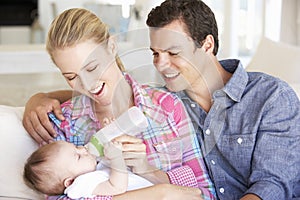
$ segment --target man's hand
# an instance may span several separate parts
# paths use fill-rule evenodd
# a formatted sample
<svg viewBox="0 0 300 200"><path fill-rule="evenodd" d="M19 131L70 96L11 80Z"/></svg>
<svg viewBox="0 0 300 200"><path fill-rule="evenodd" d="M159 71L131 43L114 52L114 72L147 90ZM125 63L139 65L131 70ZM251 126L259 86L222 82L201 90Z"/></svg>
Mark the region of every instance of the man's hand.
<svg viewBox="0 0 300 200"><path fill-rule="evenodd" d="M53 140L53 137L56 137L56 133L52 125L49 120L47 112L53 112L59 120L64 120L61 109L59 100L50 97L45 93L39 93L32 96L26 104L24 113L23 118L23 125L32 138L39 144L44 144L48 143Z"/></svg>

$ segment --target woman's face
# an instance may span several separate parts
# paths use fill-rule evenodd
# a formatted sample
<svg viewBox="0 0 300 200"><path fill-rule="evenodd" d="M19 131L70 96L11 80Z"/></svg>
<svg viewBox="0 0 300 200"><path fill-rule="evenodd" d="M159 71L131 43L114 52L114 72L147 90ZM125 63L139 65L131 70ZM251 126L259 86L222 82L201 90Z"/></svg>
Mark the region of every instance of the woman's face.
<svg viewBox="0 0 300 200"><path fill-rule="evenodd" d="M107 105L111 103L117 84L123 76L115 61L116 51L116 47L114 41L109 41L108 44L98 44L91 40L87 40L74 46L56 50L53 55L54 61L62 73L69 85L75 90L90 97L98 103L102 105Z"/></svg>

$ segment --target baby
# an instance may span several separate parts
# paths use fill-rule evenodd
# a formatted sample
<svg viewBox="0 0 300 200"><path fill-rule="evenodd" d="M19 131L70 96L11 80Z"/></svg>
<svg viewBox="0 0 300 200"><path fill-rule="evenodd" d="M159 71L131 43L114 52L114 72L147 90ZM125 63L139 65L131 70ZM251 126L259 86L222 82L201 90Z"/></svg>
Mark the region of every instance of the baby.
<svg viewBox="0 0 300 200"><path fill-rule="evenodd" d="M24 167L24 180L28 186L42 193L49 195L54 195L65 194L69 197L74 199L82 197L91 197L95 195L114 195L122 193L128 190L132 190L153 185L152 183L141 177L127 171L127 168L124 160L122 156L122 146L120 143L114 142L107 143L104 147L104 154L106 159L102 159L98 162L95 156L88 151L84 146L75 146L74 144L64 141L57 141L43 146L36 150L28 159ZM109 163L110 169L106 164L104 163Z"/></svg>

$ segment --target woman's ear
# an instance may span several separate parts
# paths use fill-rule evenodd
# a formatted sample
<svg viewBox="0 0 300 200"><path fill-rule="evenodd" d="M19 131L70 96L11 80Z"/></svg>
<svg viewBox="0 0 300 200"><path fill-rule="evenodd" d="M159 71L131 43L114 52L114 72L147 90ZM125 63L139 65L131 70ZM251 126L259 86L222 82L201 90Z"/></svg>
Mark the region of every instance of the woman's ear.
<svg viewBox="0 0 300 200"><path fill-rule="evenodd" d="M108 51L114 55L116 55L118 50L117 44L114 37L110 36L108 39Z"/></svg>
<svg viewBox="0 0 300 200"><path fill-rule="evenodd" d="M214 39L212 35L207 35L201 48L206 52L210 52L212 53L214 49Z"/></svg>
<svg viewBox="0 0 300 200"><path fill-rule="evenodd" d="M69 177L64 180L64 185L66 188L72 184L74 180L74 178Z"/></svg>

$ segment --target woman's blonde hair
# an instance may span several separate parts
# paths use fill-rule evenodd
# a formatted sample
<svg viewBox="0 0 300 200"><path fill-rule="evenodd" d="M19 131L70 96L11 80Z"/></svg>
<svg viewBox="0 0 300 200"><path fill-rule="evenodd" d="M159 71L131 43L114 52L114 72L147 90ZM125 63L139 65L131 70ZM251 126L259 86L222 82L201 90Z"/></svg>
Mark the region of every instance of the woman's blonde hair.
<svg viewBox="0 0 300 200"><path fill-rule="evenodd" d="M110 36L108 26L99 19L95 14L88 10L81 8L73 8L62 12L59 16L54 19L48 32L47 40L46 44L46 48L53 62L55 63L53 56L53 52L57 49L63 49L66 47L71 47L81 42L91 39L100 44L107 41ZM116 55L116 62L121 71L126 71L118 55Z"/></svg>

